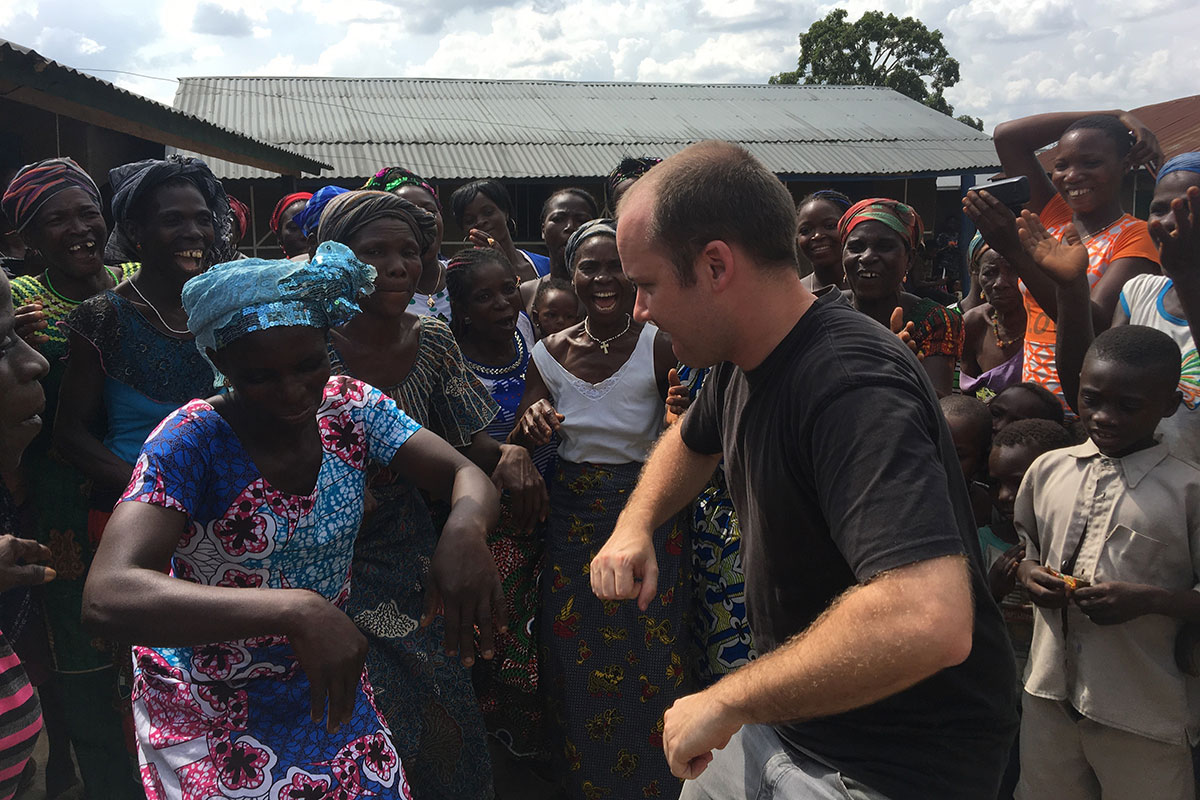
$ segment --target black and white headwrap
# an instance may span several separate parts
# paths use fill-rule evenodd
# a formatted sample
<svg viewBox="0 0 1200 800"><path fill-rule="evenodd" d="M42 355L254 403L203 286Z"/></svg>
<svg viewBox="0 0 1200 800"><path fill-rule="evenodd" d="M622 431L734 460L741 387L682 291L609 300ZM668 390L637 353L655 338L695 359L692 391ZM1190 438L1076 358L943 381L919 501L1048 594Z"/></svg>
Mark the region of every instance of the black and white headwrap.
<svg viewBox="0 0 1200 800"><path fill-rule="evenodd" d="M600 218L586 222L572 234L567 243L564 250L565 261L572 275L575 269L575 258L583 242L595 236L604 235L616 238L616 222L610 218Z"/></svg>
<svg viewBox="0 0 1200 800"><path fill-rule="evenodd" d="M171 154L165 160L149 159L122 165L110 170L109 177L114 193L111 204L115 225L105 250L105 262L112 263L141 260L129 231L130 216L157 187L172 179L181 178L193 183L201 194L213 216L214 240L205 260L209 265L234 260L236 251L231 242L233 216L228 198L222 185L202 159Z"/></svg>

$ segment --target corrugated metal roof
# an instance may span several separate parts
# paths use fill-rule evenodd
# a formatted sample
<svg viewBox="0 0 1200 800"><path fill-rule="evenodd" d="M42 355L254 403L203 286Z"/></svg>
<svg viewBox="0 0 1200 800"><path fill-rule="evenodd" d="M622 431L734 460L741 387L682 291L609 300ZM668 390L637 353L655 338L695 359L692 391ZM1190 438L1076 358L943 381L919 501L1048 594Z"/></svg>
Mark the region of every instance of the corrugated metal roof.
<svg viewBox="0 0 1200 800"><path fill-rule="evenodd" d="M78 114L87 121L120 129L137 126L137 136L166 145L190 148L210 161L231 162L213 157L216 153L247 162L233 164L238 169L251 169L264 176L308 172L316 174L330 166L275 144L262 141L182 110L168 106L47 58L33 50L0 38L0 83L6 98L71 115ZM247 163L271 167L274 171L252 168Z"/></svg>
<svg viewBox="0 0 1200 800"><path fill-rule="evenodd" d="M436 180L488 177L515 179L603 176L625 155L670 155L690 143L710 138L741 142L778 174L800 175L949 173L993 168L997 162L990 137L887 88L872 87L594 83L383 78L210 77L181 79L175 99L176 108L333 164L331 178L362 178L389 164L402 164ZM263 177L260 171L235 165L213 164L219 175L230 178Z"/></svg>

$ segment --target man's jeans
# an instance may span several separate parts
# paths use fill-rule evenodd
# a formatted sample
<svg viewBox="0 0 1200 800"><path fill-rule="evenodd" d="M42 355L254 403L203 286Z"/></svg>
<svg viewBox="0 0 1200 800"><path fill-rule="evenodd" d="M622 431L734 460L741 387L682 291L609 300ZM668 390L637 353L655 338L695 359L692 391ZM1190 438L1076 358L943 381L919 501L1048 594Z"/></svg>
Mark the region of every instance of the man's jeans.
<svg viewBox="0 0 1200 800"><path fill-rule="evenodd" d="M765 725L747 725L737 732L723 750L714 751L714 759L697 779L685 783L679 800L888 800L885 796L845 776L828 766L806 755L786 748L772 727Z"/></svg>

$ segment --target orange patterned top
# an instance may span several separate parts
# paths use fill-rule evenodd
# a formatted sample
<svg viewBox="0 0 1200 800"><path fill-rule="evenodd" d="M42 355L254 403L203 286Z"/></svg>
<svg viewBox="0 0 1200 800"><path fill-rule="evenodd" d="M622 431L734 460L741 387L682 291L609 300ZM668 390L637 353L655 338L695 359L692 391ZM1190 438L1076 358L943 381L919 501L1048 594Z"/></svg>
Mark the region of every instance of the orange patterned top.
<svg viewBox="0 0 1200 800"><path fill-rule="evenodd" d="M1114 223L1085 242L1089 255L1088 280L1093 290L1112 262L1122 258L1144 258L1159 264L1159 255L1148 230L1147 223L1129 214L1125 214ZM1071 413L1063 395L1055 364L1056 328L1054 321L1047 315L1022 282L1021 289L1027 314L1022 381L1034 381L1057 395L1067 411ZM1051 235L1060 238L1068 225L1072 222L1073 214L1061 195L1055 194L1039 215L1042 223Z"/></svg>

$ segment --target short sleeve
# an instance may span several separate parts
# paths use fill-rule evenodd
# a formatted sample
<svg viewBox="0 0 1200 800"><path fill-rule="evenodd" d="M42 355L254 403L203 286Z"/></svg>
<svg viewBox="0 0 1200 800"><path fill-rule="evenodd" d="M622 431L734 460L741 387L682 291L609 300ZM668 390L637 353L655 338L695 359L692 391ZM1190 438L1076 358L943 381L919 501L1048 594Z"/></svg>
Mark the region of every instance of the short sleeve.
<svg viewBox="0 0 1200 800"><path fill-rule="evenodd" d="M711 368L703 378L703 384L694 397L680 424L680 434L685 445L694 452L706 455L714 455L723 451L720 421L718 411L723 401L723 388L728 379L725 371L730 368L727 364Z"/></svg>
<svg viewBox="0 0 1200 800"><path fill-rule="evenodd" d="M951 495L950 480L938 444L940 418L932 402L903 387L891 383L858 385L820 404L825 409L811 422L807 438L812 447L799 449L795 469L809 471L833 541L859 582L863 582L884 571L921 561L968 552ZM968 503L964 484L960 502Z"/></svg>
<svg viewBox="0 0 1200 800"><path fill-rule="evenodd" d="M430 346L436 348L437 376L440 386L433 391L430 401L430 422L439 428L438 433L454 447L468 446L473 435L487 427L499 412L500 408L475 374L467 368L457 343L445 324L431 318L425 318L437 325L427 325L425 331L430 340Z"/></svg>
<svg viewBox="0 0 1200 800"><path fill-rule="evenodd" d="M1147 224L1143 221L1139 220L1121 231L1116 237L1111 248L1109 258L1110 262L1123 258L1142 258L1151 261L1156 265L1160 264L1160 255L1149 232Z"/></svg>
<svg viewBox="0 0 1200 800"><path fill-rule="evenodd" d="M914 335L921 356L945 356L955 359L960 358L964 339L962 318L934 301L927 300L926 313L915 326Z"/></svg>
<svg viewBox="0 0 1200 800"><path fill-rule="evenodd" d="M191 518L197 513L201 495L207 483L211 450L207 443L215 436L203 409L216 416L207 404L197 401L175 411L162 421L149 435L135 463L129 484L119 502L141 502L181 511Z"/></svg>
<svg viewBox="0 0 1200 800"><path fill-rule="evenodd" d="M1073 215L1068 205L1059 193L1056 192L1039 213L1039 218L1043 226L1047 228L1064 225L1072 221Z"/></svg>
<svg viewBox="0 0 1200 800"><path fill-rule="evenodd" d="M401 410L394 400L379 390L357 381L352 381L362 387L364 403L360 412L370 460L385 466L391 463L400 448L421 426Z"/></svg>

